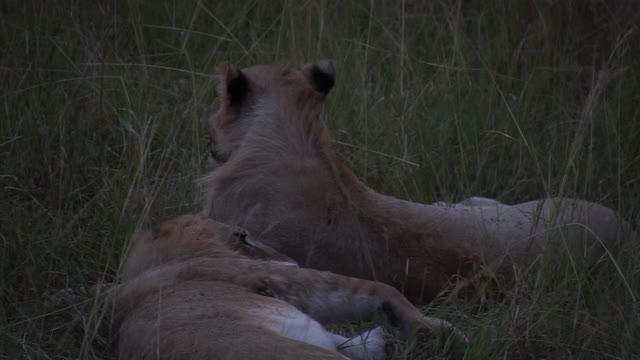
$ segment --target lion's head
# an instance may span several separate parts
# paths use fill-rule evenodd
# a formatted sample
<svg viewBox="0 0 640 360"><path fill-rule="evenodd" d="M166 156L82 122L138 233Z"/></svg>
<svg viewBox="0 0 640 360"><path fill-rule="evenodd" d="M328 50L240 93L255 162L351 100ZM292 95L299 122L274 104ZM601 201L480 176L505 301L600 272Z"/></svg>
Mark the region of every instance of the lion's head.
<svg viewBox="0 0 640 360"><path fill-rule="evenodd" d="M219 163L225 163L235 154L247 135L258 125L285 133L307 132L316 128L325 98L333 87L335 80L335 68L331 61L322 61L317 63L307 64L300 71L287 64L278 64L258 65L243 69L228 63L219 67L222 78L218 88L218 97L210 108L205 113L203 120L205 126L208 148L213 159Z"/></svg>
<svg viewBox="0 0 640 360"><path fill-rule="evenodd" d="M123 273L125 280L132 278L150 268L173 261L196 257L218 257L222 258L237 257L245 257L275 261L296 266L295 261L252 237L245 229L210 220L197 215L185 215L162 222L156 229L140 231L135 234L132 239L132 247L127 258Z"/></svg>

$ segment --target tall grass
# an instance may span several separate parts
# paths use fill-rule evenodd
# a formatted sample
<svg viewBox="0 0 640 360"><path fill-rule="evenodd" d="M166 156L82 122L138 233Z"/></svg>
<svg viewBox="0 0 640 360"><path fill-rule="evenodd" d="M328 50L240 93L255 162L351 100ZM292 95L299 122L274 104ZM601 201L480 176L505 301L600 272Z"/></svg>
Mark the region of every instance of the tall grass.
<svg viewBox="0 0 640 360"><path fill-rule="evenodd" d="M339 81L327 105L326 120L338 150L360 176L377 191L420 202L454 201L473 195L491 196L508 203L555 195L578 197L608 205L637 225L640 195L640 28L640 7L636 1L587 0L583 1L265 1L224 2L135 0L106 2L9 0L0 4L0 114L0 358L109 358L114 356L108 306L88 297L86 306L52 308L42 299L46 292L115 278L128 236L141 224L200 209L194 181L207 170L198 117L214 96L216 65L229 60L242 65L287 60L300 63L328 57L336 61ZM631 359L640 357L640 244L624 244L594 269L538 266L524 275L499 298L487 298L484 303L438 300L426 311L446 317L472 334L471 344L461 349L441 340L418 344L424 349L410 352L405 343L392 346L396 358L447 356L462 358L520 358Z"/></svg>

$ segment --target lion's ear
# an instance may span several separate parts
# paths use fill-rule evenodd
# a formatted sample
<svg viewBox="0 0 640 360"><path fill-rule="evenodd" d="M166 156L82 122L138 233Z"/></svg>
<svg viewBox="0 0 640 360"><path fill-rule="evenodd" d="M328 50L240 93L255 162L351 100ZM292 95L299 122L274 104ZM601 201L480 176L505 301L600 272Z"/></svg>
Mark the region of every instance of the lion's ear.
<svg viewBox="0 0 640 360"><path fill-rule="evenodd" d="M335 84L336 72L335 67L332 61L326 60L313 64L308 64L303 67L303 72L306 77L314 89L319 92L324 94L328 94Z"/></svg>
<svg viewBox="0 0 640 360"><path fill-rule="evenodd" d="M249 83L246 77L236 65L228 63L220 65L219 70L223 77L223 79L220 90L220 95L226 100L229 105L236 105L242 102L246 97L249 91Z"/></svg>

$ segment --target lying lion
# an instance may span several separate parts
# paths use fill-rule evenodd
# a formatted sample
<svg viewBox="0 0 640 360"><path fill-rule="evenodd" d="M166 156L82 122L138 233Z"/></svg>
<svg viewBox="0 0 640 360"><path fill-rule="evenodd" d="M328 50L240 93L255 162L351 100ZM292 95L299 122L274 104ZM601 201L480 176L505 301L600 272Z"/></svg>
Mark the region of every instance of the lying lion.
<svg viewBox="0 0 640 360"><path fill-rule="evenodd" d="M335 81L335 69L330 62L305 65L301 72L285 64L258 65L244 69L228 64L221 66L222 79L216 102L204 117L211 156L220 166L202 179L207 194L203 214L216 220L245 226L265 243L290 256L304 266L392 284L414 301L428 301L450 286L452 278L477 274L479 267L510 279L520 261L539 255L550 239L564 251L570 248L596 247L600 252L615 241L621 229L617 216L611 209L591 202L565 198L546 199L510 206L493 201L453 207L418 204L378 194L361 181L336 155L321 116L325 101Z"/></svg>
<svg viewBox="0 0 640 360"><path fill-rule="evenodd" d="M155 232L143 232L133 236L134 243L125 263L123 276L126 281L117 289L116 310L120 327L119 354L121 359L167 358L178 359L345 359L384 359L384 342L382 330L377 328L350 339L327 331L322 324L344 321L370 319L378 310L400 329L405 338L417 330L432 330L451 327L446 321L425 317L398 292L388 285L298 267L290 260L247 236L245 231L193 215L188 215L163 222Z"/></svg>

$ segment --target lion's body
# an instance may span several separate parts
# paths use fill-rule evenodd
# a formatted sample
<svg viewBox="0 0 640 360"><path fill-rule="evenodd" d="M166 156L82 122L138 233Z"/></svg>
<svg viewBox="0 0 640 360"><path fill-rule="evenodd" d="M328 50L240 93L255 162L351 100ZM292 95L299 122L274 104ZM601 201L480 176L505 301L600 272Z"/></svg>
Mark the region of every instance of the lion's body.
<svg viewBox="0 0 640 360"><path fill-rule="evenodd" d="M612 210L600 205L575 199L551 199L510 206L494 201L471 202L468 206L446 207L412 203L376 193L356 177L335 154L320 115L327 92L317 91L316 74L326 69L324 76L332 78L332 69L322 65L307 65L302 72L278 64L256 66L226 74L220 89L221 104L205 120L212 139L212 153L224 153L221 166L204 178L202 183L208 193L203 213L211 218L233 224L241 224L260 237L261 241L293 258L303 266L381 281L393 285L415 301L428 301L450 285L452 276L472 274L480 267L492 267L509 277L521 258L540 254L548 239L564 241L571 246L609 244L616 239L619 229L618 219ZM237 81L245 83L238 92Z"/></svg>
<svg viewBox="0 0 640 360"><path fill-rule="evenodd" d="M384 355L384 342L380 327L351 340L328 332L322 324L344 321L370 319L380 309L399 325L406 336L422 326L431 329L451 326L444 321L425 317L394 289L386 285L293 266L277 256L270 260L261 249L259 258L254 258L255 250L233 250L238 239L223 225L191 215L170 220L162 224L157 232L143 232L133 237L134 245L125 265L124 278L129 279L117 289L116 309L120 328L119 354L121 359L169 358L174 359L207 359L211 358L242 359L344 359L344 355L354 359L381 359ZM207 251L202 253L201 241L208 245ZM352 346L342 349L338 347L345 342ZM185 249L198 249L190 255ZM140 261L147 266L137 266Z"/></svg>

